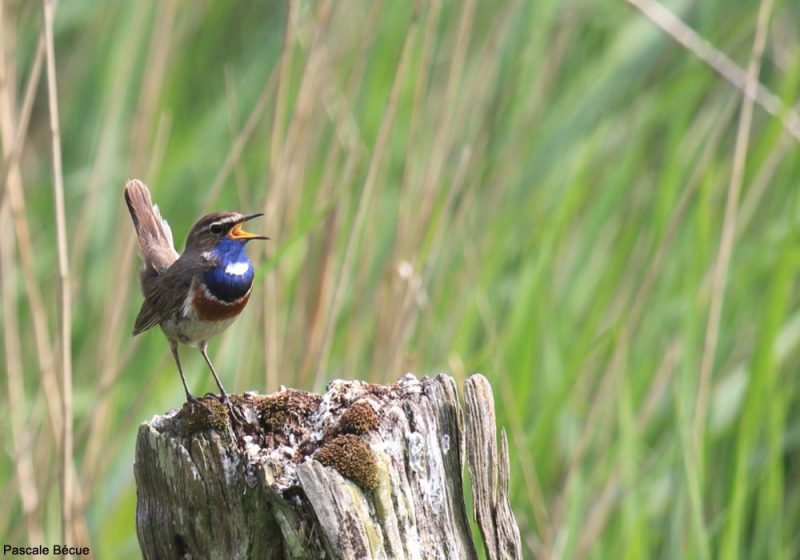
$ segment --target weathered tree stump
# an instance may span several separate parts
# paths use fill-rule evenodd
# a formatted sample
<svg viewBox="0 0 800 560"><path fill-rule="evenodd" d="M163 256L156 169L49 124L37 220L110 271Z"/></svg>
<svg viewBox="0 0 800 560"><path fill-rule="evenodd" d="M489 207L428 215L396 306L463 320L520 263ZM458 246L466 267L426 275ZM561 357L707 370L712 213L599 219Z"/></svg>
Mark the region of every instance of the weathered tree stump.
<svg viewBox="0 0 800 560"><path fill-rule="evenodd" d="M323 396L289 389L266 396L252 394L232 397L237 418L231 421L229 410L212 397L155 418L140 427L136 445L137 531L143 556L148 559L190 558L316 559L474 559L477 555L465 505L462 475L466 446L474 495L474 512L489 560L521 557L519 532L508 502L508 454L505 436L498 456L493 397L488 380L477 374L465 382L466 416L461 410L454 380L447 376L419 380L409 374L393 385L377 385L356 381L332 381Z"/></svg>

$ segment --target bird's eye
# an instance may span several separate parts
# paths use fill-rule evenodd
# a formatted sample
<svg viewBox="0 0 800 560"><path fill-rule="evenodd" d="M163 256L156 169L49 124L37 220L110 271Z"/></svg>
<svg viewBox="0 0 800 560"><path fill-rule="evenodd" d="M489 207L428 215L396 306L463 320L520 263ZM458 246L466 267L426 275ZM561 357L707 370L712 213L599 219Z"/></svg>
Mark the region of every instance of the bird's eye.
<svg viewBox="0 0 800 560"><path fill-rule="evenodd" d="M223 229L222 225L218 224L214 224L210 226L210 232L214 234L218 234L222 233Z"/></svg>

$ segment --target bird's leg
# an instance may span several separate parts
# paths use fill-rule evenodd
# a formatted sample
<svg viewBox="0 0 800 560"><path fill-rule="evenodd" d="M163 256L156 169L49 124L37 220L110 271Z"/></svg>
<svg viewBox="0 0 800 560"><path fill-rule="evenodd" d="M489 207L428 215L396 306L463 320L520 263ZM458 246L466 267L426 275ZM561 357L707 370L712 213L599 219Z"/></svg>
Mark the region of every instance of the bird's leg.
<svg viewBox="0 0 800 560"><path fill-rule="evenodd" d="M189 390L181 365L179 358L178 349L178 345L177 341L170 339L169 344L179 372L180 376L186 395L188 402L193 403L197 402L197 399L193 396Z"/></svg>
<svg viewBox="0 0 800 560"><path fill-rule="evenodd" d="M208 345L207 341L203 341L199 343L199 348L207 364L210 369L216 383L221 393L221 398L224 402L228 400L228 396L225 390L222 385L221 381L208 355L207 350Z"/></svg>
<svg viewBox="0 0 800 560"><path fill-rule="evenodd" d="M207 353L207 341L203 341L199 343L199 348L205 360L209 367L217 385L220 390L222 403L225 403L229 410L232 419L235 419L241 422L243 422L247 420L242 416L240 412L235 409L225 390L222 385L221 381Z"/></svg>

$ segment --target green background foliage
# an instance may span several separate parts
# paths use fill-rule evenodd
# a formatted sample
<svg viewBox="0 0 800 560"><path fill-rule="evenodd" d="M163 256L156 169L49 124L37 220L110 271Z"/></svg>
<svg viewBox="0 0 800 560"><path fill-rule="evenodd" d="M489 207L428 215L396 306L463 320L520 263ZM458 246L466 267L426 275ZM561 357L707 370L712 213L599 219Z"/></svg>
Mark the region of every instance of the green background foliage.
<svg viewBox="0 0 800 560"><path fill-rule="evenodd" d="M252 299L244 315L209 348L226 385L233 392L278 390L280 384L318 392L333 377L391 382L410 370L418 375L485 373L493 384L499 419L511 443L512 496L526 558L800 558L800 398L797 361L800 346L798 146L779 121L756 106L749 142L725 283L715 281L743 94L625 2L584 0L275 2L61 0L54 22L71 284L76 485L80 490L76 528L99 558L137 558L133 453L138 424L182 402L183 394L164 336L154 330L131 340L130 328L141 301L132 229L121 195L127 177L144 179L172 228L180 251L191 223L212 208L267 213L251 228L273 239L249 250L258 270ZM4 543L25 544L40 526L45 544L59 542L59 435L52 407L58 398L44 378L58 374L58 279L46 79L41 77L20 162L24 207L14 207L1 189L4 287L2 427L0 531ZM3 96L11 102L0 118L15 129L43 23L40 3L9 1L2 6ZM671 1L666 6L745 69L753 46L759 3L727 0ZM800 11L796 2L776 0L770 21L760 80L790 108L800 85ZM184 365L195 394L215 388L198 353L184 348ZM30 456L36 499L25 515L18 460ZM711 299L722 301L717 345L706 343ZM14 399L14 359L18 353L24 399ZM713 358L707 394L700 383L704 359ZM44 298L40 310L31 300L31 289Z"/></svg>

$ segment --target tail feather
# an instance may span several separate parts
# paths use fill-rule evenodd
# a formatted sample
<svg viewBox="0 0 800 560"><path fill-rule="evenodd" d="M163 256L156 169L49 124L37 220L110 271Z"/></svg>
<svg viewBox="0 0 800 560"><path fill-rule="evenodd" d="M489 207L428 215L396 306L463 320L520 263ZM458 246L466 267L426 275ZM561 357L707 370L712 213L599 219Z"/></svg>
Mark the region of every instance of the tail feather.
<svg viewBox="0 0 800 560"><path fill-rule="evenodd" d="M124 195L136 231L138 242L145 264L145 269L150 269L159 274L171 266L179 256L175 249L171 230L167 222L161 217L158 207L152 203L151 195L146 185L137 179L130 179L124 189Z"/></svg>

